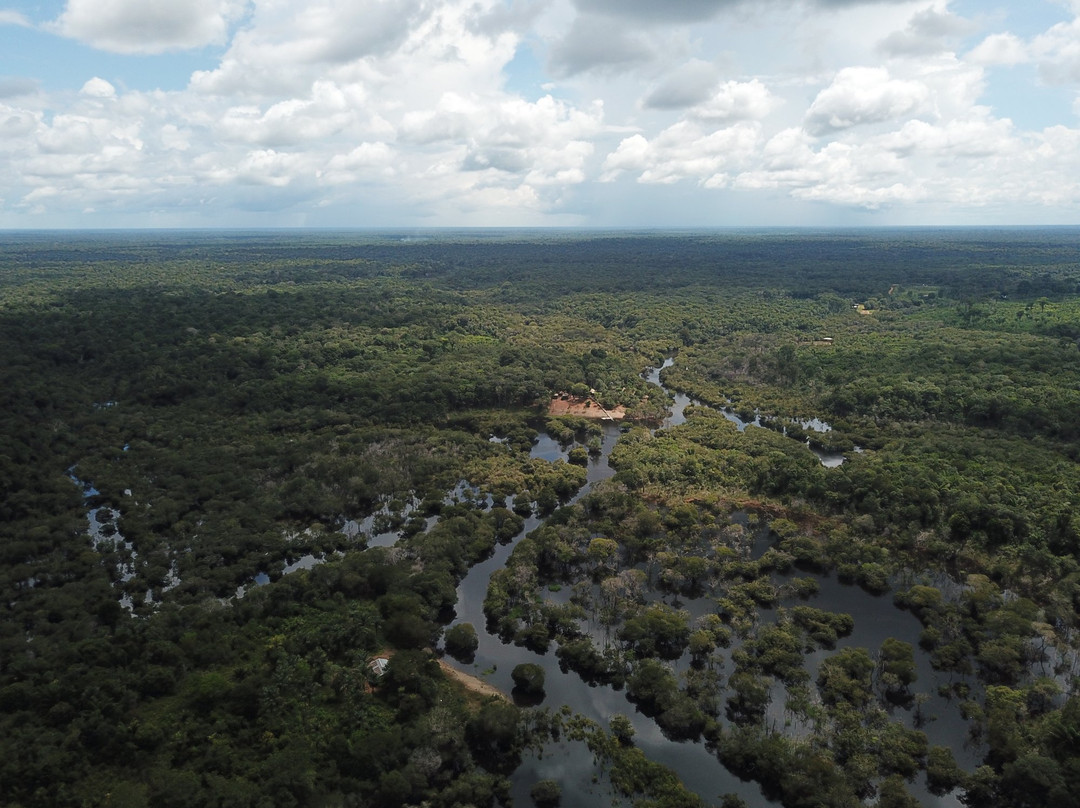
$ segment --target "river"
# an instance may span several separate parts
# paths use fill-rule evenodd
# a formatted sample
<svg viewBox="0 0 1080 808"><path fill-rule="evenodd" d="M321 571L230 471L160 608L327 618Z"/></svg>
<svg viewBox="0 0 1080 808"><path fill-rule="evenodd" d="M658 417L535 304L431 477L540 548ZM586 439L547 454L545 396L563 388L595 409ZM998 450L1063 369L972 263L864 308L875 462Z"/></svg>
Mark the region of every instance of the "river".
<svg viewBox="0 0 1080 808"><path fill-rule="evenodd" d="M636 710L623 691L604 685L589 685L573 672L563 673L554 653L541 654L503 642L486 630L483 602L491 574L504 566L518 539L540 526L541 520L531 515L514 541L497 547L491 557L473 567L458 588L455 623L470 622L477 630L479 646L471 665L449 660L458 669L481 677L508 694L512 689L511 671L520 663L535 663L545 671L545 698L542 705L556 710L563 705L605 727L613 714L627 715L635 729L634 743L652 759L671 767L688 787L712 805L725 793L738 794L750 807L776 806L763 796L757 783L740 780L719 763L702 742L673 742L664 737L656 723ZM920 728L927 733L931 745L940 744L952 749L960 765L969 771L980 763L984 748L969 741L967 724L960 716L956 702L938 692L959 678L933 671L927 654L917 647L921 626L914 616L895 607L890 596L874 596L857 587L839 582L834 576L817 575L819 590L806 603L830 611L852 614L856 625L851 635L838 641L838 647L862 647L874 654L888 636L912 644L919 673L912 691L919 694ZM590 754L580 742L550 742L540 755L528 755L512 777L513 795L520 805L530 805L529 789L538 779L551 778L563 785L562 804L568 808L598 808L612 804L612 795ZM586 495L596 483L614 475L607 458L622 432L619 425L605 423L600 453L590 456L586 484L573 500ZM955 808L960 805L956 793L939 798L927 792L922 774L908 787L924 806ZM552 461L566 458L568 449L546 434L541 434L530 455ZM685 409L697 403L677 392L669 415L660 428L671 428L686 422ZM892 719L914 727L918 715L914 703L891 707ZM767 720L784 727L783 690L779 685ZM707 597L677 603L695 614L715 610L715 602ZM816 651L806 655L806 666L813 679L822 660L835 651ZM777 538L764 527L758 534L755 553L761 553ZM844 461L842 455L819 456L824 466L832 469ZM733 413L724 413L741 431L751 425ZM660 386L660 368L652 369L645 378ZM766 622L776 619L775 610L763 609L759 618ZM688 655L672 664L677 671L686 670ZM733 670L729 649L724 660L725 676ZM796 575L807 577L808 572L776 577L776 584ZM966 681L978 695L979 685L972 679Z"/></svg>
<svg viewBox="0 0 1080 808"><path fill-rule="evenodd" d="M535 663L545 670L545 707L557 708L565 704L575 712L606 726L612 715L622 714L631 719L635 729L634 743L652 759L673 768L688 787L711 801L727 791L739 794L751 805L765 804L756 784L740 781L723 767L702 743L674 743L665 738L653 720L641 714L627 700L624 692L607 685L588 685L575 672L563 673L554 653L541 654L503 642L486 630L483 602L491 574L504 566L517 540L540 525L541 520L534 516L527 518L523 531L509 544L498 546L491 557L473 567L459 586L455 623L470 622L477 630L479 645L473 663L468 665L449 659L456 668L481 677L508 694L513 688L511 672L518 663ZM611 794L592 780L597 772L590 753L579 743L565 741L548 744L541 757L528 756L512 777L516 805L530 805L529 787L541 778L557 779L563 786L562 805L566 808L599 808L611 805ZM593 485L615 474L607 460L622 430L618 425L604 423L601 451L590 457L586 484L572 501L586 495ZM531 454L551 461L566 456L566 450L550 437L542 434Z"/></svg>

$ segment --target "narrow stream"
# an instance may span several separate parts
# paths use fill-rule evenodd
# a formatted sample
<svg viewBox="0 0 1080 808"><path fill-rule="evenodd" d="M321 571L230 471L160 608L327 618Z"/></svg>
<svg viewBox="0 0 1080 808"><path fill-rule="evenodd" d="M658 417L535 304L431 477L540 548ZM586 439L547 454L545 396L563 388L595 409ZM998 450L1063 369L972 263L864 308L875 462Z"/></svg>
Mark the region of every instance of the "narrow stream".
<svg viewBox="0 0 1080 808"><path fill-rule="evenodd" d="M736 793L751 806L775 805L763 797L757 784L735 778L701 743L673 742L664 737L656 722L637 711L624 692L607 685L589 685L573 672L563 672L553 652L541 655L525 648L503 643L487 631L483 603L491 573L504 566L517 541L540 525L541 520L534 516L528 518L522 532L510 543L497 547L492 557L473 567L459 586L455 623L468 622L476 628L479 644L473 663L469 666L447 657L450 664L468 673L478 675L508 694L513 688L511 673L516 664L537 663L545 672L545 698L542 705L556 710L563 705L606 728L611 717L619 713L630 718L635 730L634 743L652 759L673 769L686 786L712 804L724 793ZM564 741L548 744L541 757L527 756L512 777L515 804L530 805L529 789L538 779L551 778L563 783L562 805L566 808L605 808L612 804L612 793L594 782L596 767L589 752L581 744ZM604 422L601 452L590 456L586 484L570 502L585 496L596 483L615 474L607 460L622 431L619 425ZM566 450L544 433L532 448L531 456L553 461L566 456ZM691 399L680 395L664 427L686 422L683 411Z"/></svg>
<svg viewBox="0 0 1080 808"><path fill-rule="evenodd" d="M670 415L663 423L664 427L680 425L686 422L685 411L688 406L702 406L701 403L680 392L673 392L664 387L660 379L660 374L663 369L673 366L673 358L666 358L660 368L653 368L644 376L647 381L665 390L674 400ZM824 467L831 468L841 465L845 459L844 454L839 452L830 452L819 449L807 443L807 447L819 460ZM740 433L750 425L761 426L760 414L755 413L753 421L746 421L728 407L717 410L725 418L735 424ZM815 432L827 432L832 428L817 417L799 422L803 428ZM855 451L860 451L857 447Z"/></svg>

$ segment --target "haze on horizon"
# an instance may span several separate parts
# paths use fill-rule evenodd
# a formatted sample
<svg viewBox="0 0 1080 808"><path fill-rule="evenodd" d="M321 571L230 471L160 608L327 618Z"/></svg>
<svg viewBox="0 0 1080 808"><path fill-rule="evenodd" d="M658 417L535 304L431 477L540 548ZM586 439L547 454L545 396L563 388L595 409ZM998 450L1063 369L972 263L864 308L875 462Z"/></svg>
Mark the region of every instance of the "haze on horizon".
<svg viewBox="0 0 1080 808"><path fill-rule="evenodd" d="M1080 0L668 0L356 0L193 0L184 4L130 0L0 0L0 228L519 226L641 227L1078 224L1080 215Z"/></svg>

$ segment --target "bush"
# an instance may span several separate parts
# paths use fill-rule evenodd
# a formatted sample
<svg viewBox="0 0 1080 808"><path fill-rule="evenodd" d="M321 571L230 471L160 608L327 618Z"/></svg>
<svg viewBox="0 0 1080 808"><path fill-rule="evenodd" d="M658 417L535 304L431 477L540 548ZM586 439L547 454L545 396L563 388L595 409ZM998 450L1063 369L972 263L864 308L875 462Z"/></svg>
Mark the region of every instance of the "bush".
<svg viewBox="0 0 1080 808"><path fill-rule="evenodd" d="M531 663L522 663L514 667L511 676L516 688L526 694L535 695L544 693L545 671L538 665Z"/></svg>
<svg viewBox="0 0 1080 808"><path fill-rule="evenodd" d="M461 623L450 628L445 634L445 644L446 652L455 658L463 662L470 662L474 656L479 644L477 633L472 623Z"/></svg>
<svg viewBox="0 0 1080 808"><path fill-rule="evenodd" d="M555 808L561 803L561 789L559 785L556 781L549 779L545 779L539 781L533 785L530 791L530 795L537 808Z"/></svg>

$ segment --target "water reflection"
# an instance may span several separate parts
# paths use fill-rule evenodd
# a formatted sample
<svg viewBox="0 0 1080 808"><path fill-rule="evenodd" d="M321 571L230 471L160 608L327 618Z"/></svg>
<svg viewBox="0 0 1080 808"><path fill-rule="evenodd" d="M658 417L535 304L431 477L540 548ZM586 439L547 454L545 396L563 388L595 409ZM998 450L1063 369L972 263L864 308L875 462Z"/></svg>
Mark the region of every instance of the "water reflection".
<svg viewBox="0 0 1080 808"><path fill-rule="evenodd" d="M668 391L661 382L660 374L663 369L673 366L675 360L668 356L659 368L650 368L644 376L647 381L663 389L673 397L673 405L668 416L663 422L663 427L677 426L686 423L685 411L687 407L695 407L706 406L682 393ZM730 407L726 407L719 410L723 417L734 424L739 431L743 432L750 425L762 427L760 412L755 411L752 421L743 418ZM826 468L836 468L845 462L844 453L823 451L815 447L807 440L806 445ZM824 434L832 430L831 425L817 417L809 419L801 419L796 422L804 429Z"/></svg>
<svg viewBox="0 0 1080 808"><path fill-rule="evenodd" d="M513 687L511 672L520 663L538 664L545 672L545 707L556 709L563 705L605 727L614 714L627 715L635 729L635 742L650 758L672 768L686 785L711 804L724 793L735 793L752 806L772 805L755 782L743 782L726 770L703 744L668 741L654 721L640 713L626 698L625 693L606 685L590 685L573 673L563 672L554 653L543 654L503 643L487 631L482 607L490 574L504 566L517 540L540 525L537 517L528 518L523 531L511 543L497 547L492 557L473 567L459 586L455 622L470 622L477 630L479 646L471 665L450 661L457 668L482 678L509 694ZM854 621L853 633L837 642L837 647L862 647L874 654L886 638L893 637L913 645L918 672L909 703L890 706L891 719L926 732L930 744L950 747L960 766L970 771L980 764L985 748L969 741L967 725L949 694L951 686L959 682L971 688L971 697L978 699L980 690L973 678L934 672L927 655L917 644L922 627L913 614L895 608L889 596L876 596L828 575L814 575L819 589L805 603L832 612L852 614ZM612 803L612 796L604 778L597 781L593 757L582 744L563 741L547 744L540 757L528 757L512 776L514 796L526 801L529 788L539 779L553 778L563 785L563 805L586 808ZM620 434L619 426L604 424L601 451L590 456L587 485L573 499L581 499L597 482L613 475L607 459ZM693 616L715 613L716 603L711 597L681 598L653 590L647 596L687 610ZM960 804L956 794L939 797L929 793L921 776L908 787L923 805L957 808ZM568 449L545 434L534 444L531 456L553 461L566 458ZM784 689L779 685L767 719L781 728L791 717L784 708ZM684 409L696 402L679 393L664 428L685 423ZM759 558L777 538L766 527L757 528L752 556ZM822 661L834 650L807 653L805 663L812 682ZM566 602L574 595L571 586L543 593L545 601ZM834 467L843 462L843 455L814 451L825 467ZM582 627L602 645L608 629L592 624ZM808 573L793 572L773 577L778 587ZM726 676L735 668L730 655L739 642L724 653L723 668ZM765 623L779 618L777 609L762 609L758 618ZM687 671L691 661L688 653L672 664L676 671ZM724 413L743 430L749 424L732 413ZM824 422L810 421L803 428L830 429ZM653 369L646 378L659 385L659 369ZM789 723L787 732L800 732L800 727Z"/></svg>
<svg viewBox="0 0 1080 808"><path fill-rule="evenodd" d="M589 685L573 672L563 672L554 653L540 654L525 648L502 643L500 639L486 630L483 602L491 574L504 566L517 541L542 523L534 516L527 518L524 528L509 544L498 546L491 557L473 567L459 586L455 623L471 623L477 630L479 645L471 665L448 659L454 667L482 678L506 693L513 689L512 668L521 663L538 664L545 672L545 697L541 706L556 709L564 705L606 728L612 715L625 714L635 727L634 743L652 759L673 769L687 786L710 802L723 793L736 793L752 806L767 805L756 783L743 782L726 770L702 743L676 743L664 737L658 725L627 701L625 693L608 685ZM599 786L592 781L597 772L590 753L581 744L562 742L548 743L541 758L529 757L512 775L514 796L524 799L533 783L548 776L563 784L563 805L578 808L598 808L612 804L612 796L601 778ZM622 431L617 424L603 423L600 453L590 454L586 484L570 502L576 502L598 482L615 474L607 460ZM535 443L529 456L552 461L565 458L568 449L544 434ZM554 599L568 599L572 594L569 588L548 594ZM574 787L587 782L588 788Z"/></svg>

